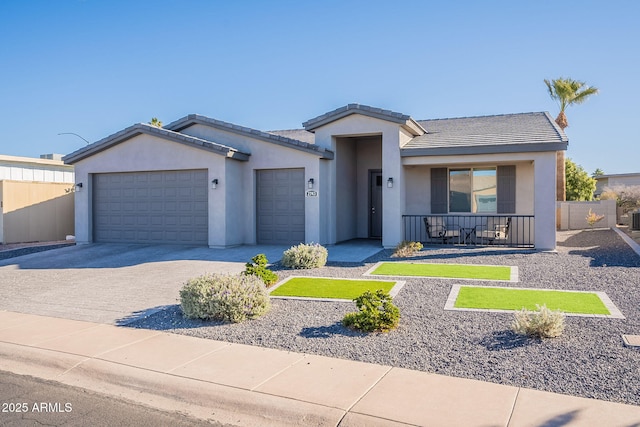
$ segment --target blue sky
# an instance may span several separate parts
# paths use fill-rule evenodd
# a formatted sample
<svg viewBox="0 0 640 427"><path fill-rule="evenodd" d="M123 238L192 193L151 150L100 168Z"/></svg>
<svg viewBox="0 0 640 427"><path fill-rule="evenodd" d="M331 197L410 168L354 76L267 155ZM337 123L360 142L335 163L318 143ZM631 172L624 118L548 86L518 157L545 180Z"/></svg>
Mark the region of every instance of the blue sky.
<svg viewBox="0 0 640 427"><path fill-rule="evenodd" d="M206 1L184 0L128 1L106 0L2 0L0 8L0 154L35 157L43 153L70 153L86 144L79 137L57 134L72 131L93 142L137 122L147 122L154 116L168 123L192 112L262 130L301 128L301 122L349 103L360 103L409 114L416 119L458 117L548 110L555 118L559 107L549 98L543 78L570 77L600 88L600 94L568 110L570 146L567 155L591 173L598 167L609 173L640 172L637 128L640 66L640 2L634 1L371 1Z"/></svg>

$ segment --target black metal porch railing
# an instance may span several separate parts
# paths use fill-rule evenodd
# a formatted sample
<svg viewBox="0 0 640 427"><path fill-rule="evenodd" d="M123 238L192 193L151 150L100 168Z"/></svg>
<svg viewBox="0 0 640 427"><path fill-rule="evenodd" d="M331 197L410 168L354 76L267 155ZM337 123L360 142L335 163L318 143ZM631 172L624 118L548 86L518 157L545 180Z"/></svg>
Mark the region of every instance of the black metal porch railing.
<svg viewBox="0 0 640 427"><path fill-rule="evenodd" d="M498 214L491 215L451 214L430 214L428 215L403 215L404 240L422 242L428 244L443 244L485 246L499 246L521 248L535 248L534 231L534 215L520 215Z"/></svg>

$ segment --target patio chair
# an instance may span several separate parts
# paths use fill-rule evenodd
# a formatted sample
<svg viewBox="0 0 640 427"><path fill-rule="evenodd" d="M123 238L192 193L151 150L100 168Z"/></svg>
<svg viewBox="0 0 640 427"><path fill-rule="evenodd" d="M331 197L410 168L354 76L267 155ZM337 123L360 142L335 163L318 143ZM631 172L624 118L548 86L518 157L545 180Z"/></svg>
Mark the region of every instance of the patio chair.
<svg viewBox="0 0 640 427"><path fill-rule="evenodd" d="M511 227L512 218L508 216L506 224L493 224L493 226L484 225L480 225L476 227L475 235L478 240L479 238L481 242L485 240L490 244L494 244L494 242L499 241L505 241L508 239L510 227Z"/></svg>
<svg viewBox="0 0 640 427"><path fill-rule="evenodd" d="M438 240L442 240L442 244L446 244L448 239L453 239L457 238L459 244L460 236L460 228L453 226L447 227L441 217L434 217L433 224L430 224L428 216L423 218L425 224L426 230L427 235L430 241L434 239Z"/></svg>

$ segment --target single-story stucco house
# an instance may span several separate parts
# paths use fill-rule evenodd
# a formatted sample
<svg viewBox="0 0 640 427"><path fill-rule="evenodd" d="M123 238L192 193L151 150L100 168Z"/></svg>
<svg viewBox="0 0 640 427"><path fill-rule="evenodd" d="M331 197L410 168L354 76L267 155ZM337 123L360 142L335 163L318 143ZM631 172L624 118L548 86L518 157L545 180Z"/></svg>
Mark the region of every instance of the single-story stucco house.
<svg viewBox="0 0 640 427"><path fill-rule="evenodd" d="M451 243L493 243L501 239L509 246L522 246L545 250L555 249L556 216L555 212L556 152L567 148L568 139L547 112L418 121L404 114L358 104L351 104L303 122L304 129L264 132L198 115L189 115L160 128L145 124L136 124L63 157L65 162L76 167L75 223L77 243L102 242L174 243L226 247L245 244L292 244L311 241L329 245L356 238L379 238L383 247L393 247L404 239Z"/></svg>

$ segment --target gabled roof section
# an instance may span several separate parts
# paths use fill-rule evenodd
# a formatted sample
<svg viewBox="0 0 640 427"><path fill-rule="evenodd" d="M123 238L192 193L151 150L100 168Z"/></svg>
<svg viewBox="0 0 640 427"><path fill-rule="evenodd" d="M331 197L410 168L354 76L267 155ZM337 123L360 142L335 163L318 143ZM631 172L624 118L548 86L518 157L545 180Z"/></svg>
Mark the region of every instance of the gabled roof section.
<svg viewBox="0 0 640 427"><path fill-rule="evenodd" d="M547 112L526 113L458 118L426 120L417 121L427 130L426 134L414 138L402 147L401 156L455 155L468 154L486 154L512 152L530 152L567 150L568 138Z"/></svg>
<svg viewBox="0 0 640 427"><path fill-rule="evenodd" d="M171 123L164 128L169 129L175 132L178 132L196 124L200 124L206 126L268 142L314 154L326 159L333 159L333 152L317 146L311 143L291 138L275 133L265 132L250 128L241 126L200 115L195 114L191 114L187 116Z"/></svg>
<svg viewBox="0 0 640 427"><path fill-rule="evenodd" d="M231 147L194 137L178 133L173 131L142 123L131 126L63 157L63 161L67 164L72 164L126 141L139 135L144 134L154 136L196 148L201 149L234 159L244 161L248 160L249 154L241 152Z"/></svg>
<svg viewBox="0 0 640 427"><path fill-rule="evenodd" d="M426 133L425 129L417 122L409 116L401 113L391 111L359 104L349 104L346 106L342 107L309 120L302 124L306 131L313 132L318 128L353 114L360 114L366 116L399 124L408 131L415 136L421 135Z"/></svg>

